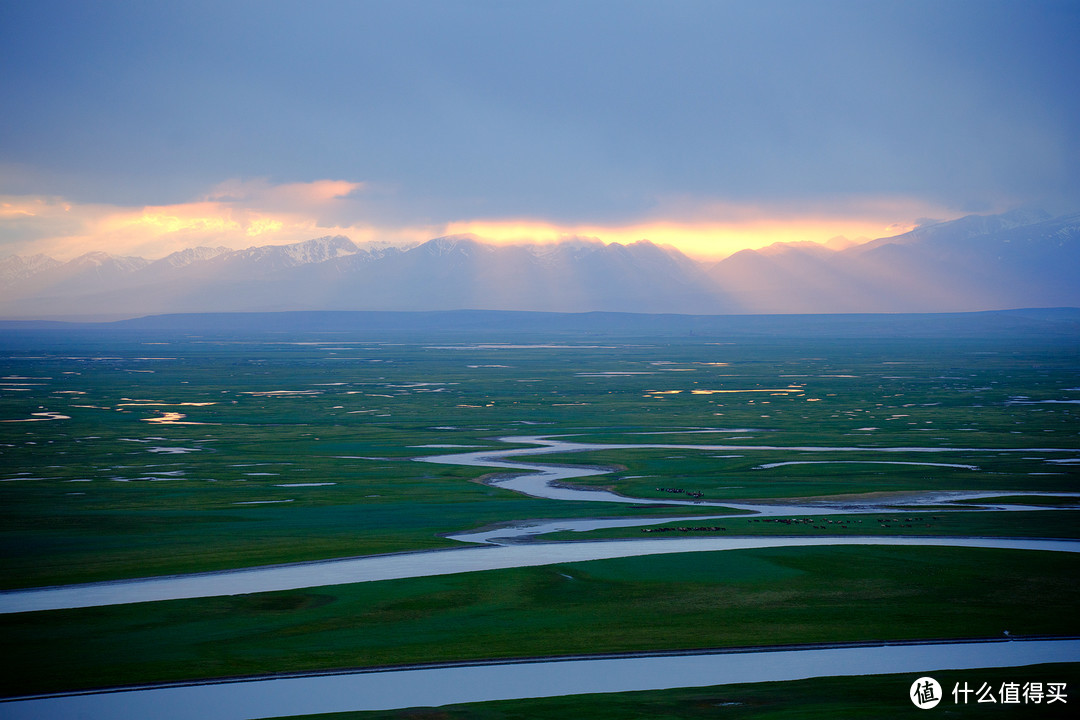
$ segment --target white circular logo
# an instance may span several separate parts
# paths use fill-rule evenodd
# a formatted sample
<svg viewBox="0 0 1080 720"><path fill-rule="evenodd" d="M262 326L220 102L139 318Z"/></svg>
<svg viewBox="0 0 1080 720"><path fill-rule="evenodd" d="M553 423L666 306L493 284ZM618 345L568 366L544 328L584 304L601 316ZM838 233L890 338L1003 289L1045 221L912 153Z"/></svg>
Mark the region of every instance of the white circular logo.
<svg viewBox="0 0 1080 720"><path fill-rule="evenodd" d="M942 697L941 687L936 680L927 676L918 678L912 685L909 692L909 696L914 704L921 709L929 709L937 706Z"/></svg>

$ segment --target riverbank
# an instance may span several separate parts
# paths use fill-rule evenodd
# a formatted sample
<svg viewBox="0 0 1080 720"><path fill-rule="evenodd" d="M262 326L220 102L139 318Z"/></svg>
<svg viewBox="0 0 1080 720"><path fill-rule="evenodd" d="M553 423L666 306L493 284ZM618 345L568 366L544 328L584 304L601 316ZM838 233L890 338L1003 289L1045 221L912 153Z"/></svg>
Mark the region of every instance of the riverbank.
<svg viewBox="0 0 1080 720"><path fill-rule="evenodd" d="M327 586L285 591L0 615L0 631L19 652L19 660L0 679L0 696L91 689L127 684L449 661L468 661L597 653L929 638L956 638L1080 634L1075 583L1080 553L973 547L850 545L846 546L784 547L639 556ZM662 540L613 543L631 550L643 544L681 544ZM498 554L504 547L471 548L474 555Z"/></svg>
<svg viewBox="0 0 1080 720"><path fill-rule="evenodd" d="M0 593L0 615L51 610L85 608L184 599L215 597L464 573L654 555L772 548L838 546L915 546L1033 550L1072 553L1080 552L1080 541L1014 538L857 536L853 537L761 537L731 538L676 538L487 546L343 559L198 574L34 589Z"/></svg>
<svg viewBox="0 0 1080 720"><path fill-rule="evenodd" d="M743 683L788 681L808 678L897 673L929 673L941 670L1026 666L1047 663L1074 662L1080 659L1080 639L943 643L925 642L870 646L768 650L614 658L572 659L346 673L284 678L264 678L181 686L145 688L5 701L0 709L7 720L145 720L186 720L195 716L208 720L242 720L304 714L393 709L528 698Z"/></svg>

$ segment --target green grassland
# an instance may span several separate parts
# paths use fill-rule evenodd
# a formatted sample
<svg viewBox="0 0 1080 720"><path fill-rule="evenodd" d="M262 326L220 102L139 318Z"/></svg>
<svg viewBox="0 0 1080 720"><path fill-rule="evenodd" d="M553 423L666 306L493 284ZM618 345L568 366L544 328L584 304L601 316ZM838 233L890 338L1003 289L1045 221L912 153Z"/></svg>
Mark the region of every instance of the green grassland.
<svg viewBox="0 0 1080 720"><path fill-rule="evenodd" d="M1015 635L1080 634L1078 574L1080 559L1071 554L958 548L835 547L765 549L641 557L316 588L295 591L0 616L0 634L21 653L19 663L0 677L0 692L11 694L143 682L450 660L883 639L1001 637L1005 630Z"/></svg>
<svg viewBox="0 0 1080 720"><path fill-rule="evenodd" d="M658 488L672 486L702 493L701 500L716 501L762 498L804 498L825 496L958 490L985 491L1056 491L1075 487L1075 475L1066 468L1045 465L1038 468L1052 474L1032 475L1033 462L1019 457L1020 453L968 452L834 452L810 452L746 449L716 451L669 449L616 450L537 455L535 459L555 464L574 465L592 464L615 468L610 475L573 479L572 484L587 487L604 487L632 497L670 499L674 496ZM700 434L694 444L779 443L776 437L747 439L724 443L718 439L704 440ZM875 463L894 462L960 464L977 466L977 470L919 465L886 465ZM758 466L786 461L821 463L764 468Z"/></svg>
<svg viewBox="0 0 1080 720"><path fill-rule="evenodd" d="M1066 399L1080 394L1077 352L1071 343L801 341L736 342L631 340L553 342L561 347L483 347L465 343L393 344L338 337L227 339L131 334L107 337L89 333L81 337L57 334L5 335L0 359L0 420L24 420L36 412L62 412L70 420L0 423L0 582L4 588L191 571L448 546L441 534L514 519L663 513L669 510L534 500L475 482L485 471L411 462L410 458L452 451L429 445L498 446L497 437L514 434L571 434L584 441L794 445L1078 448L1077 408L1068 404L1015 405L1009 398ZM1076 490L1077 465L1047 463L1063 456L1005 453L891 454L885 459L973 464L980 470L855 464L797 465L755 470L760 464L806 459L807 453L781 451L728 452L635 450L540 457L545 461L604 464L626 469L581 481L641 497L670 497L654 490L659 485L699 490L709 500L792 497L924 489ZM753 428L751 433L668 434L681 428ZM814 460L882 459L875 453L816 454ZM178 425L149 422L169 412L185 414Z"/></svg>
<svg viewBox="0 0 1080 720"><path fill-rule="evenodd" d="M585 442L860 447L868 452L640 450L538 455L537 461L609 466L612 473L574 481L646 498L673 498L656 487L682 486L716 502L934 490L1077 492L1080 464L1054 461L1080 458L1080 405L1056 401L1080 399L1080 348L1075 340L805 340L714 338L511 338L513 345L478 345L465 338L384 342L359 333L206 337L161 333L3 332L0 336L0 530L0 590L454 546L443 534L523 519L708 514L716 509L540 500L483 484L487 470L415 462L414 458L469 449L512 447L497 438L515 435L566 435ZM25 662L4 680L6 694L157 680L405 662L554 653L893 638L1076 632L1075 560L1055 555L966 550L865 547L758 551L704 556L674 564L650 558L313 589L308 591L6 616L0 634L4 646L25 648ZM913 534L1077 537L1074 511L1061 499L1052 511L938 514L929 508L792 525L733 518L701 523L728 529L686 534ZM980 448L972 452L878 454L878 447ZM975 465L978 469L848 463L880 459ZM633 528L545 538L655 537ZM758 466L801 460L840 460L845 464ZM1045 447L1068 452L996 452Z"/></svg>
<svg viewBox="0 0 1080 720"><path fill-rule="evenodd" d="M576 541L626 538L754 536L818 537L845 536L946 536L1080 538L1080 526L1073 511L1003 512L948 512L920 509L912 510L887 513L820 515L795 515L773 518L729 517L699 521L681 521L624 528L612 528L580 532L555 532L544 536L544 541Z"/></svg>

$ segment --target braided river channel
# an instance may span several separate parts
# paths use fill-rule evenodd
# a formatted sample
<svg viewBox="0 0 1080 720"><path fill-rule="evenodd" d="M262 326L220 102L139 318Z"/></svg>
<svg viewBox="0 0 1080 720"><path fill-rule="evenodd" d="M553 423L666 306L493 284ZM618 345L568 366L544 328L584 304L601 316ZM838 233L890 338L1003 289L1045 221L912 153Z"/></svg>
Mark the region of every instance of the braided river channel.
<svg viewBox="0 0 1080 720"><path fill-rule="evenodd" d="M972 642L908 642L540 659L515 662L461 663L215 681L190 684L117 689L0 701L0 718L205 718L219 720L439 705L490 700L786 680L825 676L900 673L1080 661L1080 639L1063 638ZM186 575L24 590L0 593L0 614L240 594L645 555L774 547L838 545L919 545L1080 552L1080 541L1016 538L860 536L830 537L739 537L537 542L544 533L646 525L682 519L677 516L522 522L449 536L466 547ZM645 448L719 451L878 452L884 464L892 453L926 453L927 466L974 467L946 461L963 453L996 452L1076 456L1074 449L897 448L575 443L540 436L502 437L502 441L532 446L420 457L423 462L491 468L504 472L488 480L491 485L541 498L626 503L638 500L604 490L575 488L566 481L610 472L605 468L563 467L515 458L545 454ZM936 512L994 510L1039 510L1039 505L960 505L958 501L1024 494L1005 490L999 492L913 493L884 500L742 503L648 499L650 505L715 506L750 514L773 516L875 513L924 503ZM1043 497L1078 493L1036 493Z"/></svg>

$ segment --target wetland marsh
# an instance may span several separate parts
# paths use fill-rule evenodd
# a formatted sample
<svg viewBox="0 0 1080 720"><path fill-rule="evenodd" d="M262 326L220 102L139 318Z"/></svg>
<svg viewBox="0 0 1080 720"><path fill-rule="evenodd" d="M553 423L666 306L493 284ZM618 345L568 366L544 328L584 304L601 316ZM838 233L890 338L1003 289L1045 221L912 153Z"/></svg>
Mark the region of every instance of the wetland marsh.
<svg viewBox="0 0 1080 720"><path fill-rule="evenodd" d="M1077 540L1076 492L1080 492L1080 352L1073 336L934 340L628 336L388 337L328 333L214 336L159 331L7 332L0 335L0 587L9 599L28 589L349 558L438 556L479 542L528 543L521 551L552 556L534 567L465 568L448 575L305 585L279 591L2 615L4 645L29 648L2 685L7 697L141 683L438 661L821 642L1078 634L1075 554L986 547L780 547L577 560L557 554L567 541L624 539L622 544L770 537L853 542L859 537L922 536L941 546L967 537Z"/></svg>

